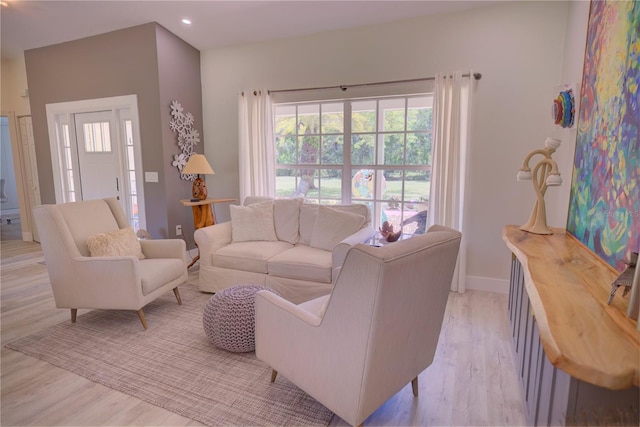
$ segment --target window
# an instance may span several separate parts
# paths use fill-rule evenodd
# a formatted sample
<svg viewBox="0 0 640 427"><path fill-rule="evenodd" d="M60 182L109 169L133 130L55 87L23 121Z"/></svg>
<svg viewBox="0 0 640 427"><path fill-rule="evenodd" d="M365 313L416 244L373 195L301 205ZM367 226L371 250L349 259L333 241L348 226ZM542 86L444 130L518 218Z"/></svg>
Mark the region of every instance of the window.
<svg viewBox="0 0 640 427"><path fill-rule="evenodd" d="M385 221L389 221L396 230L402 226L405 233L423 233L425 229L430 186L432 130L432 95L424 95L317 102L278 104L274 105L276 160L276 197L304 197L306 201L323 204L354 203L367 204L371 209L374 227L378 227Z"/></svg>
<svg viewBox="0 0 640 427"><path fill-rule="evenodd" d="M88 153L111 152L111 140L110 135L109 122L96 122L92 123L85 123L83 126L85 145L85 151Z"/></svg>

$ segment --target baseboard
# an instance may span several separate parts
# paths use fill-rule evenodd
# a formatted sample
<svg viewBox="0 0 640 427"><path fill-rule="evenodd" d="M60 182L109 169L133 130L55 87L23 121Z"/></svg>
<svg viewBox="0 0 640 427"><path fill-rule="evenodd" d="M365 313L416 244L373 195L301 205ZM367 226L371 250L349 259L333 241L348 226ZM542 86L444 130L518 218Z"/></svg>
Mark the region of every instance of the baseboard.
<svg viewBox="0 0 640 427"><path fill-rule="evenodd" d="M509 281L501 279L491 278L475 276L466 276L466 290L474 290L507 294L509 290Z"/></svg>

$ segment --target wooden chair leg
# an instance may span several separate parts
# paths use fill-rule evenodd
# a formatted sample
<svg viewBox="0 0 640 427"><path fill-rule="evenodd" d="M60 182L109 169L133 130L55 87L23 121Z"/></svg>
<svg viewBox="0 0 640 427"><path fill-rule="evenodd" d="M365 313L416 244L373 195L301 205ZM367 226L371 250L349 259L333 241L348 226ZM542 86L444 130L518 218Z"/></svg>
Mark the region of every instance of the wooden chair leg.
<svg viewBox="0 0 640 427"><path fill-rule="evenodd" d="M71 321L72 323L76 323L77 317L77 309L71 309Z"/></svg>
<svg viewBox="0 0 640 427"><path fill-rule="evenodd" d="M271 381L272 383L276 381L275 380L277 376L277 372L276 370L272 370L271 377Z"/></svg>
<svg viewBox="0 0 640 427"><path fill-rule="evenodd" d="M412 381L412 387L413 393L415 397L418 397L418 377L415 377Z"/></svg>
<svg viewBox="0 0 640 427"><path fill-rule="evenodd" d="M180 294L178 289L177 287L173 289L173 291L175 295L179 305L182 305L182 302Z"/></svg>
<svg viewBox="0 0 640 427"><path fill-rule="evenodd" d="M146 320L144 316L143 309L139 309L137 312L140 320L142 324L144 329L146 330L148 327Z"/></svg>

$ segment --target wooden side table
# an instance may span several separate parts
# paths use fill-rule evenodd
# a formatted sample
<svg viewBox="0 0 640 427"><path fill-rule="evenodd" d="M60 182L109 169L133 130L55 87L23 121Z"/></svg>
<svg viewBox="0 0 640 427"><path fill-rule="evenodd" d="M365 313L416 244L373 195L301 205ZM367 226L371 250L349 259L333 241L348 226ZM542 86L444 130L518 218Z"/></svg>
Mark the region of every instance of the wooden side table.
<svg viewBox="0 0 640 427"><path fill-rule="evenodd" d="M194 222L194 229L196 230L200 228L216 224L215 213L213 209L213 204L220 203L229 203L236 202L236 199L208 199L210 198L193 202L189 199L181 199L180 201L183 205L192 207ZM192 266L199 260L200 256L199 251L198 254L189 265L188 268Z"/></svg>

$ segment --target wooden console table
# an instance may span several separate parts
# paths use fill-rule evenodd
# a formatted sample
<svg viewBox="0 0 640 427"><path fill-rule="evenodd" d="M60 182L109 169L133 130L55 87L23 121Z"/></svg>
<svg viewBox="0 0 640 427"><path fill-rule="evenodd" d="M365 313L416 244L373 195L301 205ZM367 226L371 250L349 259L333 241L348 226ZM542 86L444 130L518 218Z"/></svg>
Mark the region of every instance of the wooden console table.
<svg viewBox="0 0 640 427"><path fill-rule="evenodd" d="M216 224L215 213L213 207L214 204L219 203L232 203L238 201L235 199L223 199L206 199L193 202L189 199L181 199L180 202L185 206L191 206L192 208L194 223L194 230L204 227ZM199 260L200 256L199 251L198 254L189 265L188 268L192 266Z"/></svg>
<svg viewBox="0 0 640 427"><path fill-rule="evenodd" d="M503 229L503 240L513 253L508 308L515 352L530 424L535 425L582 424L597 417L607 425L605 412L611 410L624 414L636 413L623 423L638 423L640 371L640 337L635 320L626 317L628 298L617 294L610 306L606 304L612 284L618 272L561 229L554 229L554 234L545 236L528 233L511 224Z"/></svg>

